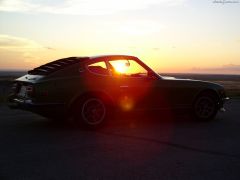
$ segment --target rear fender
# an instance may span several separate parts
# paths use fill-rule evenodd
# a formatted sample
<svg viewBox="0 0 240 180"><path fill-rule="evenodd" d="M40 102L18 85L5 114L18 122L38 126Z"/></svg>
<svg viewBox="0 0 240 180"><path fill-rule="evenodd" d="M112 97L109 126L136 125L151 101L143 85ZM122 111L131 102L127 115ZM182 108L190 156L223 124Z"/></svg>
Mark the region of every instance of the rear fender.
<svg viewBox="0 0 240 180"><path fill-rule="evenodd" d="M104 92L100 91L88 91L90 92L86 92L78 95L73 98L72 99L67 105L68 113L69 111L69 110L73 109L74 106L79 103L84 99L87 97L88 97L92 96L101 98L106 103L110 106L114 106L115 104L113 98L108 95Z"/></svg>

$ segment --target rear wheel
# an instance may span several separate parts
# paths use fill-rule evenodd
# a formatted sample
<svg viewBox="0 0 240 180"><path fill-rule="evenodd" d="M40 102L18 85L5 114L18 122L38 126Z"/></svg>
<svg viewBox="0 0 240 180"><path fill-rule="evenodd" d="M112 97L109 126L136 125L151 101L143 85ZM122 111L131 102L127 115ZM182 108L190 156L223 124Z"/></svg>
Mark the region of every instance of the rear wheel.
<svg viewBox="0 0 240 180"><path fill-rule="evenodd" d="M88 128L94 129L99 127L103 125L106 121L109 115L109 111L110 109L106 102L102 99L97 97L91 96L89 96L80 101L74 109L75 109L74 116L75 122L78 124L83 125Z"/></svg>
<svg viewBox="0 0 240 180"><path fill-rule="evenodd" d="M196 100L193 107L193 110L195 118L200 121L209 121L214 119L217 113L218 109L217 99L214 95L206 93L200 95Z"/></svg>

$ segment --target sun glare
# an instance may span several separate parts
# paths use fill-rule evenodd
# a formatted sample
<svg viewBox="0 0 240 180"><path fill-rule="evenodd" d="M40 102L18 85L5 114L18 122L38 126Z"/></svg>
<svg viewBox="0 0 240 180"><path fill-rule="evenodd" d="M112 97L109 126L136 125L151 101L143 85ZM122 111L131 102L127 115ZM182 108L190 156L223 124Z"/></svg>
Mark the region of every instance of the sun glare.
<svg viewBox="0 0 240 180"><path fill-rule="evenodd" d="M126 64L126 63L118 61L116 61L113 65L114 69L119 73L125 73L127 71L128 67Z"/></svg>

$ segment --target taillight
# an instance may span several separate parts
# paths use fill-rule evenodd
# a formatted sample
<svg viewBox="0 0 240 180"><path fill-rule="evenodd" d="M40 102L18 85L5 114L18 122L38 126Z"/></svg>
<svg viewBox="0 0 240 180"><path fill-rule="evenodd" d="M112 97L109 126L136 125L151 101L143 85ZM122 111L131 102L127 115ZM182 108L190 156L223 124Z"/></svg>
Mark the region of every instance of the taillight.
<svg viewBox="0 0 240 180"><path fill-rule="evenodd" d="M33 97L34 93L34 89L32 85L28 85L26 88L26 92L27 96L32 97Z"/></svg>

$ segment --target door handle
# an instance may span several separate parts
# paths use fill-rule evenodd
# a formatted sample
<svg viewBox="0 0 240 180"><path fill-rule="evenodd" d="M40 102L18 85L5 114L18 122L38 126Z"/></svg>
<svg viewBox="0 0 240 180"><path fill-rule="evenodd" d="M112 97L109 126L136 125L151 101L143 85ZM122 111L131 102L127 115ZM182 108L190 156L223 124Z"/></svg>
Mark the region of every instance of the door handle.
<svg viewBox="0 0 240 180"><path fill-rule="evenodd" d="M122 85L122 86L119 87L121 88L128 88L130 86L126 85Z"/></svg>

